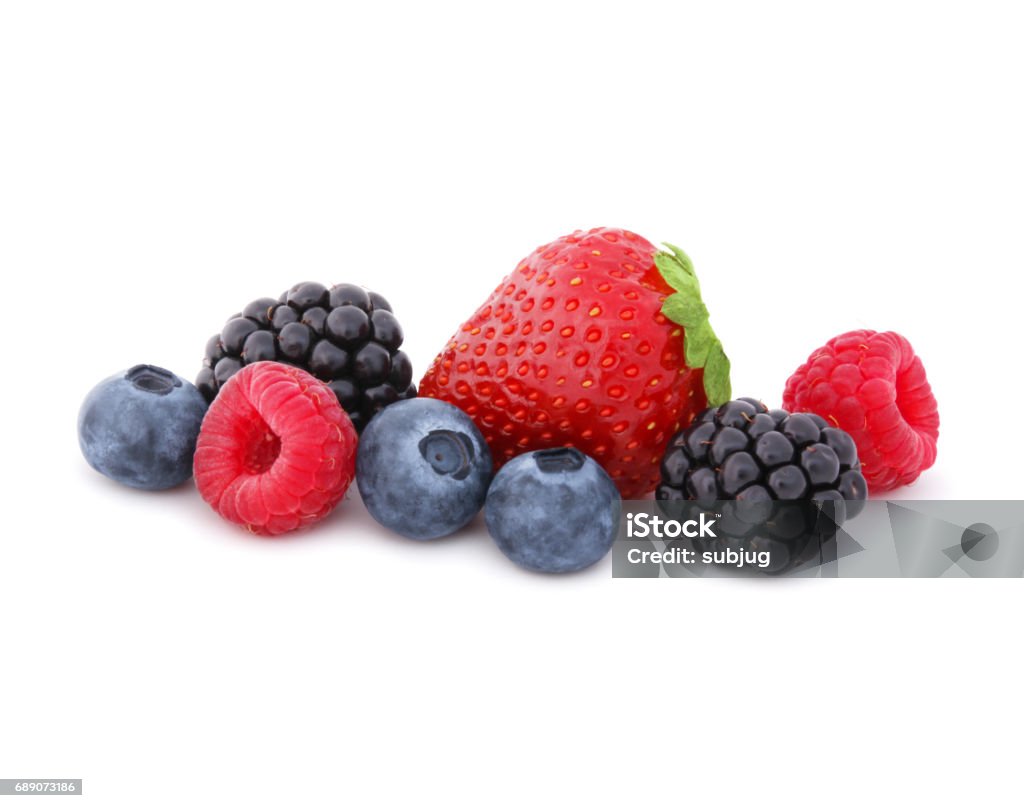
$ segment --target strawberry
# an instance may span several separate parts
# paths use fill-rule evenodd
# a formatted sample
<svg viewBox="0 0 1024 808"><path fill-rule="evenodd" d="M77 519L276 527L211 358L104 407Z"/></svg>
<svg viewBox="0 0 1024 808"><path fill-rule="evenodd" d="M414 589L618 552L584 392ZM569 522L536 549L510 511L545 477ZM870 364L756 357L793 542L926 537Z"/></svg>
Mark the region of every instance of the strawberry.
<svg viewBox="0 0 1024 808"><path fill-rule="evenodd" d="M597 228L567 235L533 251L460 328L430 366L420 385L420 394L454 403L473 418L489 444L497 468L521 452L560 446L575 447L599 461L625 498L639 498L654 489L659 480L659 463L666 441L707 406L730 400L729 363L711 327L690 259L676 246L662 252L630 230Z"/></svg>

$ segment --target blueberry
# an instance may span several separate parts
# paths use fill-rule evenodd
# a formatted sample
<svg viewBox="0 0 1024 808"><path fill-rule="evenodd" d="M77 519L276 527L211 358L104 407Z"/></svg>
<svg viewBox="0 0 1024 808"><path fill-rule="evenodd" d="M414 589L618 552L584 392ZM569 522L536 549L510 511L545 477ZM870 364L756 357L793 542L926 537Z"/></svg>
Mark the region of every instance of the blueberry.
<svg viewBox="0 0 1024 808"><path fill-rule="evenodd" d="M384 526L413 539L428 540L451 534L470 522L483 505L492 473L491 455L481 434L469 417L453 405L435 399L415 398L392 404L373 417L362 433L358 448L356 471L357 484L364 503L374 519Z"/></svg>
<svg viewBox="0 0 1024 808"><path fill-rule="evenodd" d="M79 412L78 423L79 443L84 456L92 467L109 478L132 487L150 490L168 489L184 482L192 475L192 461L200 426L207 408L206 401L197 388L164 369L149 365L138 365L99 383L87 396Z"/></svg>
<svg viewBox="0 0 1024 808"><path fill-rule="evenodd" d="M518 565L536 571L557 573L581 570L599 561L611 549L617 530L621 506L619 494L608 475L595 461L572 447L535 451L518 456L506 464L495 477L487 496L485 515L488 530L502 552Z"/></svg>

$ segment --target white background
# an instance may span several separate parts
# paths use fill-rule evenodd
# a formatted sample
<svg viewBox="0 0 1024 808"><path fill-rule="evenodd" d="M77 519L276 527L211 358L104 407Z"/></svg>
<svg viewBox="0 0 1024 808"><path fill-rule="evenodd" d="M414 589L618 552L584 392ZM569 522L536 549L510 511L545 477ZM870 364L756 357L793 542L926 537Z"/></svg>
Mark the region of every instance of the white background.
<svg viewBox="0 0 1024 808"><path fill-rule="evenodd" d="M821 342L855 326L902 331L924 359L943 415L938 464L904 497L1020 497L1019 283L1024 196L1021 19L1014 3L555 3L472 4L60 3L36 1L0 5L0 265L4 274L3 523L0 551L0 777L85 777L85 805L413 805L1020 804L1021 581L774 581L766 583L611 580L608 561L581 575L555 579L518 572L490 543L481 525L449 540L420 546L378 530L354 497L316 530L281 541L256 540L216 518L190 486L163 495L126 491L91 471L78 454L74 421L81 398L100 377L142 361L194 377L207 337L247 301L307 279L361 282L389 296L407 332L407 347L420 373L453 330L532 247L577 228L613 224L685 246L697 265L714 325L734 363L734 390L778 405L786 376Z"/></svg>

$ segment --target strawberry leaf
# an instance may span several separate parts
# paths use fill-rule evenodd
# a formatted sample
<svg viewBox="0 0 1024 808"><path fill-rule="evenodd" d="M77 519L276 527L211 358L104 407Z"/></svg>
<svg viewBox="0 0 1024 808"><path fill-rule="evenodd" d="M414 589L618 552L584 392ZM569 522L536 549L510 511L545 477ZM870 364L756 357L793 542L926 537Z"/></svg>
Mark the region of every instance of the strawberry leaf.
<svg viewBox="0 0 1024 808"><path fill-rule="evenodd" d="M696 326L708 320L708 312L700 297L689 296L683 293L676 293L668 298L663 305L662 312L673 321L688 328Z"/></svg>
<svg viewBox="0 0 1024 808"><path fill-rule="evenodd" d="M699 284L692 268L688 271L685 265L674 255L663 252L657 252L654 257L655 263L661 275L672 288L679 292L695 296L699 298L700 294Z"/></svg>
<svg viewBox="0 0 1024 808"><path fill-rule="evenodd" d="M731 396L731 386L730 375L731 365L727 357L724 353L720 341L716 340L709 353L704 369L704 386L709 406L715 406L730 400Z"/></svg>
<svg viewBox="0 0 1024 808"><path fill-rule="evenodd" d="M684 343L685 359L687 366L691 368L699 368L704 367L710 352L717 339L708 321L704 320L695 326L685 327Z"/></svg>
<svg viewBox="0 0 1024 808"><path fill-rule="evenodd" d="M670 250L677 261L687 273L695 277L696 275L692 261L686 253L681 248L666 242L662 242Z"/></svg>
<svg viewBox="0 0 1024 808"><path fill-rule="evenodd" d="M665 242L668 251L658 251L654 257L655 265L666 282L676 291L663 302L661 312L670 320L684 328L684 354L686 365L693 369L702 368L704 389L709 406L718 406L731 398L730 363L717 336L710 325L708 312L701 296L700 286L691 260L683 250Z"/></svg>

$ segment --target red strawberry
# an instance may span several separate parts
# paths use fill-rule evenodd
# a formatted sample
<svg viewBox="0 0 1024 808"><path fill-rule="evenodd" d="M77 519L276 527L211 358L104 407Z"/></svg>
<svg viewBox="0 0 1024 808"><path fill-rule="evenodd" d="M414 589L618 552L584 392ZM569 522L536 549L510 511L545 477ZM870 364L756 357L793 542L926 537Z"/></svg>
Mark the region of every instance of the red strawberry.
<svg viewBox="0 0 1024 808"><path fill-rule="evenodd" d="M522 452L556 446L574 446L597 460L608 472L625 498L638 498L658 485L660 459L666 440L708 405L730 400L728 361L710 325L690 259L679 249L668 245L670 252L660 252L642 237L623 229L597 228L576 232L535 250L501 283L478 311L464 323L428 370L420 385L420 394L449 401L471 415L485 436L497 466Z"/></svg>

